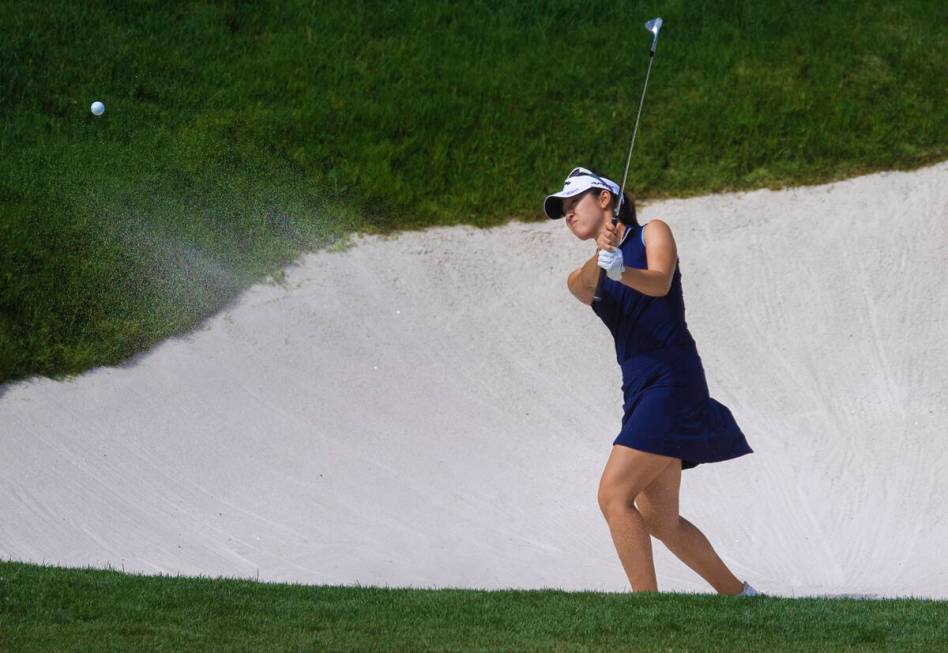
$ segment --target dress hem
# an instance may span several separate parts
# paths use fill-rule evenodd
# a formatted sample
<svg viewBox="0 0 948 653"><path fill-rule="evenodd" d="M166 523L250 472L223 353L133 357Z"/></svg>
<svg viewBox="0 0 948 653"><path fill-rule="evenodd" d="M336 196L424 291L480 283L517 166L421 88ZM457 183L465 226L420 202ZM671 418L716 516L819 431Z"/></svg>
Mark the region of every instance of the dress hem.
<svg viewBox="0 0 948 653"><path fill-rule="evenodd" d="M618 445L648 453L676 458L682 461L682 470L689 469L700 464L705 464L719 462L724 462L728 460L732 460L755 452L752 448L733 455L729 455L725 457L703 460L698 460L686 458L679 454L660 451L653 449L648 449L628 443L622 442L617 439L613 441L613 445ZM686 462L694 464L689 467L684 466Z"/></svg>

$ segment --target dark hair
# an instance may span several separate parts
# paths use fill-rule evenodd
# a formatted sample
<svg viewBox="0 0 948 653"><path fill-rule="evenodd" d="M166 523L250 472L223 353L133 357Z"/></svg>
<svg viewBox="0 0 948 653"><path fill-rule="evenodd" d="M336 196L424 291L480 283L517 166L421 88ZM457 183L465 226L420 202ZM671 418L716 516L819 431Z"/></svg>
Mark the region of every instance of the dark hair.
<svg viewBox="0 0 948 653"><path fill-rule="evenodd" d="M628 190L623 190L624 200L617 218L627 226L638 227L634 197ZM588 167L589 170L601 177L605 177L605 175L594 168ZM613 194L613 207L618 200L615 194ZM595 188L590 190L600 191L601 189Z"/></svg>

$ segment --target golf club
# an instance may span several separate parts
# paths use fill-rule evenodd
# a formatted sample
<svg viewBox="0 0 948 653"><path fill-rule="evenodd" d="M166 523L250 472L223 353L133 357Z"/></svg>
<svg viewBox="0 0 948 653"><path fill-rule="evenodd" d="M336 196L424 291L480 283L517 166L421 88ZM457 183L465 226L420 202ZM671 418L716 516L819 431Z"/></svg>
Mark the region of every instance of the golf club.
<svg viewBox="0 0 948 653"><path fill-rule="evenodd" d="M639 120L644 102L647 86L660 30L663 24L662 18L658 17L646 22L644 27L654 35L649 56L649 63L634 127L632 138L628 154L618 200L612 216L612 225L615 226L624 200L624 186L626 182L633 149L635 142ZM593 298L594 302L601 301L602 295L602 289L606 273L605 269L600 268L599 277Z"/></svg>

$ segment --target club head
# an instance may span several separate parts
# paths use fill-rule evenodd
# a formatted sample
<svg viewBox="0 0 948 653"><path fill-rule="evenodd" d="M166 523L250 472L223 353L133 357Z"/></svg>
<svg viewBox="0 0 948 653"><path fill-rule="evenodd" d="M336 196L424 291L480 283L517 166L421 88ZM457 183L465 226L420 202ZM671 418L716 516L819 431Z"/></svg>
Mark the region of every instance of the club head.
<svg viewBox="0 0 948 653"><path fill-rule="evenodd" d="M660 16L645 22L645 28L653 34L653 42L651 48L651 52L654 53L657 43L659 32L663 24L663 20Z"/></svg>
<svg viewBox="0 0 948 653"><path fill-rule="evenodd" d="M663 24L663 19L659 17L646 21L645 26L648 31L652 32L656 39Z"/></svg>

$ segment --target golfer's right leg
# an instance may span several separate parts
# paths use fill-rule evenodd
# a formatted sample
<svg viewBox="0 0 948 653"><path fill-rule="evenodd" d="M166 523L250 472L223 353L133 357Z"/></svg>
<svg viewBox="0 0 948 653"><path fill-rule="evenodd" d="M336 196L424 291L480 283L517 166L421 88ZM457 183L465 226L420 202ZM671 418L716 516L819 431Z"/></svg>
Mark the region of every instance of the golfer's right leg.
<svg viewBox="0 0 948 653"><path fill-rule="evenodd" d="M600 507L606 519L622 565L634 592L643 591L657 591L657 583L653 561L650 535L646 525L634 502L636 496L670 464L679 464L676 458L649 453L621 445L614 445L600 480L598 499Z"/></svg>

